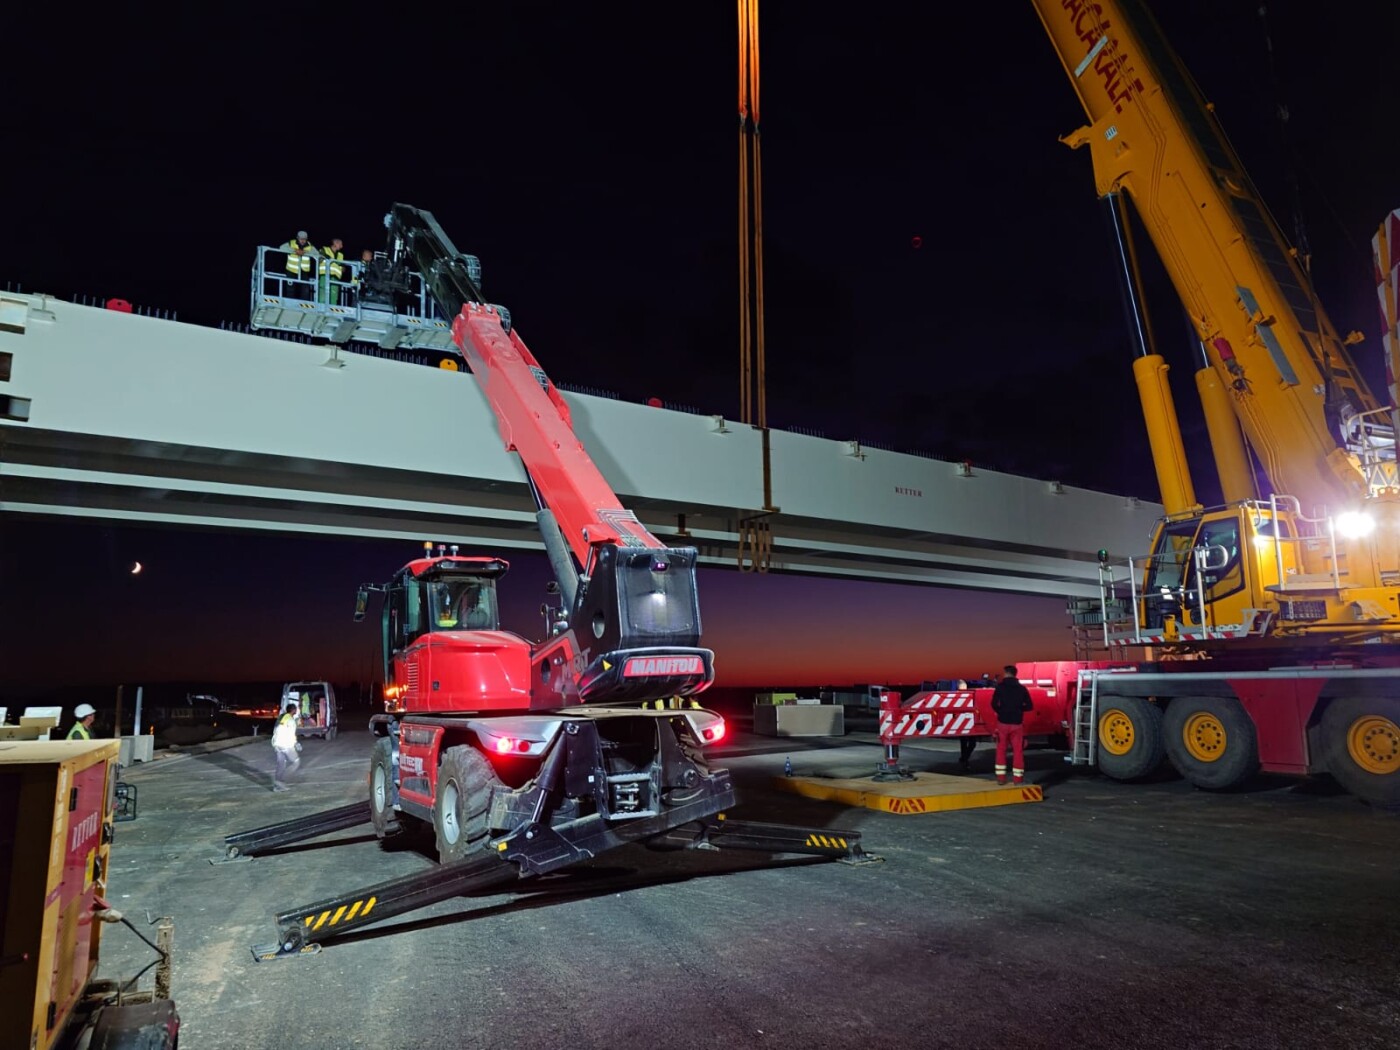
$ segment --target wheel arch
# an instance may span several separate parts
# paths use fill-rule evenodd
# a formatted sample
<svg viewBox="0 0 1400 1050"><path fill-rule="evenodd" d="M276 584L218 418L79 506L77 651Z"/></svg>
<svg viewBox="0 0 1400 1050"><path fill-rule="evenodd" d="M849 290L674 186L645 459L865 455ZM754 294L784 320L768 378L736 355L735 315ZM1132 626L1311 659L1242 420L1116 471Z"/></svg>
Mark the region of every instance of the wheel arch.
<svg viewBox="0 0 1400 1050"><path fill-rule="evenodd" d="M1390 692L1396 688L1396 678L1378 679L1358 679L1343 677L1331 677L1324 679L1303 721L1303 733L1306 751L1307 775L1330 774L1325 725L1330 710L1339 706L1374 701L1385 703L1391 700Z"/></svg>

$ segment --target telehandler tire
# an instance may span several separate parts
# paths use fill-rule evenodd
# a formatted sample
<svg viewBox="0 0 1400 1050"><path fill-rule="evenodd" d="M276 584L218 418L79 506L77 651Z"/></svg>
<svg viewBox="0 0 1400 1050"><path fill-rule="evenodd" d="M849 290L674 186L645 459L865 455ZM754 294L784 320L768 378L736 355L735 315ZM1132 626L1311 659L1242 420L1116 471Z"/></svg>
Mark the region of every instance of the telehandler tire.
<svg viewBox="0 0 1400 1050"><path fill-rule="evenodd" d="M373 750L369 778L369 794L372 823L378 838L382 840L399 834L404 829L398 814L393 807L394 781L392 742L386 735L377 739Z"/></svg>
<svg viewBox="0 0 1400 1050"><path fill-rule="evenodd" d="M468 745L457 745L444 752L438 772L437 790L434 802L433 822L440 862L445 864L462 859L476 852L485 845L489 835L488 814L492 787L500 783L489 762L481 752Z"/></svg>

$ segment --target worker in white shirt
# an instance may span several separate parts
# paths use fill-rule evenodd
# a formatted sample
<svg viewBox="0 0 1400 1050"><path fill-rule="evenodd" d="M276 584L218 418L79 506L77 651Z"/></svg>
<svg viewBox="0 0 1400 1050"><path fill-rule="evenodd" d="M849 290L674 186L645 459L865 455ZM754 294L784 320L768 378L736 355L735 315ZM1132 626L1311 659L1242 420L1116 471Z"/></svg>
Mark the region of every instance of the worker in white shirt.
<svg viewBox="0 0 1400 1050"><path fill-rule="evenodd" d="M297 729L299 709L297 702L293 700L287 703L284 710L277 720L272 735L272 744L276 757L276 768L273 778L273 792L289 790L286 780L288 774L296 772L299 766L299 756L300 746L297 736Z"/></svg>

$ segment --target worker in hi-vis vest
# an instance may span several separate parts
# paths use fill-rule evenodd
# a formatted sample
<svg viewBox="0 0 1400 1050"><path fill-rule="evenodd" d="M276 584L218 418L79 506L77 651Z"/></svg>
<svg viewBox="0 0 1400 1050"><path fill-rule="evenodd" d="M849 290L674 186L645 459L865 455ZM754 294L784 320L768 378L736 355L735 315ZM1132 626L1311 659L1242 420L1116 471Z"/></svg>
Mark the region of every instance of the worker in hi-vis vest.
<svg viewBox="0 0 1400 1050"><path fill-rule="evenodd" d="M285 244L284 249L287 253L286 270L290 279L287 283L287 294L294 298L314 300L315 265L313 261L319 254L316 249L309 241L307 230L299 230L294 238Z"/></svg>
<svg viewBox="0 0 1400 1050"><path fill-rule="evenodd" d="M334 238L329 245L320 249L321 259L319 264L320 292L319 301L333 305L338 305L340 288L338 282L342 281L344 276L344 261L343 241L339 238Z"/></svg>
<svg viewBox="0 0 1400 1050"><path fill-rule="evenodd" d="M289 699L274 726L271 742L275 753L276 766L273 775L273 792L288 791L287 776L298 769L300 745L297 732L299 706L294 699Z"/></svg>
<svg viewBox="0 0 1400 1050"><path fill-rule="evenodd" d="M88 740L92 739L91 727L95 719L96 711L92 706L86 703L80 703L74 710L75 723L69 730L66 739L71 740Z"/></svg>

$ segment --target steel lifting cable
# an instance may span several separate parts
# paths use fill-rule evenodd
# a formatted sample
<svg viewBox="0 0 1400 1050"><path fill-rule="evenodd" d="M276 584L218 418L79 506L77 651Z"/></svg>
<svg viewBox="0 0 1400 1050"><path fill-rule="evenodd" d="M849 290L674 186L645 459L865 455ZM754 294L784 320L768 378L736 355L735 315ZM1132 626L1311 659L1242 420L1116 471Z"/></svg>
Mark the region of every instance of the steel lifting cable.
<svg viewBox="0 0 1400 1050"><path fill-rule="evenodd" d="M1304 271L1310 275L1311 251L1304 217L1296 154L1292 144L1289 123L1291 115L1284 96L1282 83L1279 75L1269 21L1267 4L1261 3L1258 8L1261 28L1281 146L1284 157L1284 172L1289 190L1293 224L1293 234L1298 260Z"/></svg>
<svg viewBox="0 0 1400 1050"><path fill-rule="evenodd" d="M1270 28L1267 3L1260 3L1258 9L1280 139L1284 156L1284 172L1290 195L1294 241L1291 252L1304 274L1303 290L1316 318L1322 318L1323 310L1312 275L1312 250L1309 242L1299 174L1303 161L1294 146L1290 130L1290 114L1276 60L1275 50ZM1338 396L1333 374L1336 365L1341 364L1345 371L1355 374L1355 365L1347 360L1346 343L1338 334L1338 344L1335 348L1330 344L1323 325L1318 322L1315 333L1301 332L1304 341L1310 348L1315 338L1316 348L1314 353L1320 364L1324 383L1324 408L1336 398L1350 402L1353 412L1362 412L1379 407L1365 390L1352 386L1353 398L1348 397L1345 387ZM1334 436L1344 448L1349 444L1343 426L1333 424ZM1327 196L1319 187L1319 193L1325 206L1337 217ZM1351 245L1356 245L1345 225L1338 222Z"/></svg>
<svg viewBox="0 0 1400 1050"><path fill-rule="evenodd" d="M757 426L766 431L766 351L765 346L762 195L760 91L759 0L750 0L749 60L750 90L753 136L753 183L754 253L753 262L755 305L757 403Z"/></svg>
<svg viewBox="0 0 1400 1050"><path fill-rule="evenodd" d="M764 306L762 210L762 179L760 121L759 0L737 0L739 47L739 233L741 421L766 429L766 353L764 327Z"/></svg>
<svg viewBox="0 0 1400 1050"><path fill-rule="evenodd" d="M739 70L738 75L738 159L739 163L738 194L739 306L740 365L741 381L740 420L752 424L752 356L750 340L749 268L750 248L749 234L748 129L749 55L749 0L737 0Z"/></svg>
<svg viewBox="0 0 1400 1050"><path fill-rule="evenodd" d="M771 448L766 413L766 357L764 310L761 140L760 128L759 0L737 0L739 51L739 238L741 397L740 402L741 421L757 427L762 436L763 513L776 513L772 498ZM755 569L766 572L771 539L766 540L762 556L755 554ZM759 526L754 526L754 550L758 551ZM743 568L743 542L741 538L740 563ZM762 535L769 538L766 525L762 527Z"/></svg>

